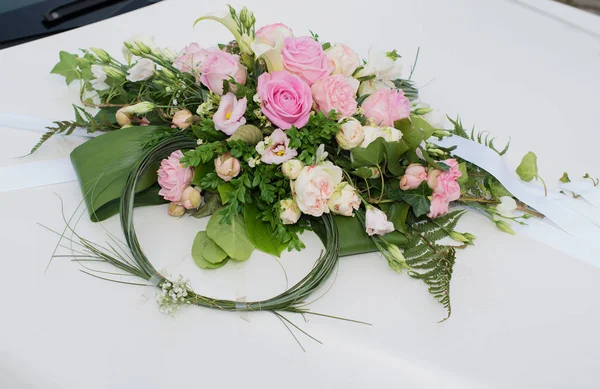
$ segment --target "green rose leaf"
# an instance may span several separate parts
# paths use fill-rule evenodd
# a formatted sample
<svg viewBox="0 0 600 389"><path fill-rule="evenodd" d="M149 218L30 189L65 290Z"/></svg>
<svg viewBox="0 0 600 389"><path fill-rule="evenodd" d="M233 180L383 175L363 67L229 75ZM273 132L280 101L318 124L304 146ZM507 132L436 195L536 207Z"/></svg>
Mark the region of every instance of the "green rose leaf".
<svg viewBox="0 0 600 389"><path fill-rule="evenodd" d="M233 259L240 261L247 260L254 249L254 247L248 237L244 220L241 215L237 215L232 218L231 223L227 223L220 214L213 214L208 223L206 232L209 238L210 238L227 253L227 255Z"/></svg>
<svg viewBox="0 0 600 389"><path fill-rule="evenodd" d="M227 259L227 255L213 240L209 238L206 231L199 231L194 240L192 248L192 257L197 265L202 268L216 268L222 266L221 264Z"/></svg>
<svg viewBox="0 0 600 389"><path fill-rule="evenodd" d="M81 74L77 68L78 64L78 56L64 51L60 51L59 56L60 60L54 67L51 71L51 74L58 74L64 76L66 80L68 86L73 80L81 78Z"/></svg>
<svg viewBox="0 0 600 389"><path fill-rule="evenodd" d="M287 246L276 239L273 239L274 233L270 225L262 220L262 216L260 211L255 204L246 204L244 208L244 218L246 225L246 232L251 243L259 250L272 255L279 257L281 253Z"/></svg>
<svg viewBox="0 0 600 389"><path fill-rule="evenodd" d="M356 168L364 166L377 166L384 160L386 153L385 140L382 138L377 138L366 148L362 148L358 147L351 150L352 155L353 159L352 167Z"/></svg>
<svg viewBox="0 0 600 389"><path fill-rule="evenodd" d="M523 158L519 166L517 167L516 172L522 181L529 182L533 179L538 176L537 160L537 156L532 152L528 152Z"/></svg>
<svg viewBox="0 0 600 389"><path fill-rule="evenodd" d="M415 216L419 217L429 212L431 203L428 197L433 193L426 182L422 182L418 188L411 190L403 191L398 188L390 189L388 193L389 198L393 200L402 201L411 205Z"/></svg>

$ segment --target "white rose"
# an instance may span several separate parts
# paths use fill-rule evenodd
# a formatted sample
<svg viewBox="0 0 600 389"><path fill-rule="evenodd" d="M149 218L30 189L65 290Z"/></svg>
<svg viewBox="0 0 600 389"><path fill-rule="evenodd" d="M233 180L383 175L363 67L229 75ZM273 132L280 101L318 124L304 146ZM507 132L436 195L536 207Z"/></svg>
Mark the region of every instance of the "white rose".
<svg viewBox="0 0 600 389"><path fill-rule="evenodd" d="M376 51L374 48L369 48L369 58L363 69L359 72L358 77L361 77L374 75L376 80L380 80L387 84L391 87L393 84L391 81L401 78L402 72L402 65L400 62L388 57L385 52Z"/></svg>
<svg viewBox="0 0 600 389"><path fill-rule="evenodd" d="M128 39L126 43L133 45L135 48L136 44L134 43L138 42L150 48L153 52L157 51L157 47L153 36L142 34L136 35ZM126 46L124 45L122 49L123 54L128 64L131 62L132 54Z"/></svg>
<svg viewBox="0 0 600 389"><path fill-rule="evenodd" d="M352 118L350 119L343 119L343 123L340 128L340 131L336 135L336 139L341 149L350 150L358 146L363 142L364 138L364 133L363 128L361 124L357 119Z"/></svg>
<svg viewBox="0 0 600 389"><path fill-rule="evenodd" d="M340 43L335 44L325 51L326 55L333 61L335 68L332 74L341 74L347 77L351 77L360 64L360 58L352 49L345 45Z"/></svg>
<svg viewBox="0 0 600 389"><path fill-rule="evenodd" d="M304 168L304 164L300 160L296 159L291 159L284 162L281 167L282 172L284 176L292 180L296 179L300 173L300 171Z"/></svg>
<svg viewBox="0 0 600 389"><path fill-rule="evenodd" d="M508 196L503 196L499 198L500 202L495 209L498 212L493 214L493 220L502 220L506 222L512 222L511 218L515 217L515 211L517 207L517 203L512 197Z"/></svg>
<svg viewBox="0 0 600 389"><path fill-rule="evenodd" d="M332 213L347 216L353 216L353 211L359 209L361 202L356 191L356 189L346 182L342 182L336 186L334 193L328 201L328 206Z"/></svg>
<svg viewBox="0 0 600 389"><path fill-rule="evenodd" d="M111 87L105 82L107 78L107 73L103 70L103 66L99 65L92 65L91 69L94 79L90 81L92 85L95 90L100 91L105 90Z"/></svg>
<svg viewBox="0 0 600 389"><path fill-rule="evenodd" d="M141 58L133 67L128 70L128 75L126 79L132 82L144 81L150 78L154 74L155 70L155 66L153 61L145 58Z"/></svg>
<svg viewBox="0 0 600 389"><path fill-rule="evenodd" d="M402 132L395 128L391 127L383 127L381 130L383 134L383 137L386 141L391 142L399 141L402 137Z"/></svg>
<svg viewBox="0 0 600 389"><path fill-rule="evenodd" d="M299 208L297 203L292 199L286 199L280 201L280 211L279 216L283 223L287 225L291 224L295 224L299 219L301 215L301 212Z"/></svg>
<svg viewBox="0 0 600 389"><path fill-rule="evenodd" d="M363 126L364 136L363 142L360 145L361 148L365 148L369 146L374 140L378 138L382 138L389 142L395 141L399 141L402 137L402 133L398 130L392 127L386 127L382 128L370 126Z"/></svg>
<svg viewBox="0 0 600 389"><path fill-rule="evenodd" d="M329 213L327 202L333 195L336 185L340 183L342 179L342 170L330 162L325 162L319 165L305 166L300 173L295 181L292 181L292 193L300 209L303 213L318 217L325 213Z"/></svg>
<svg viewBox="0 0 600 389"><path fill-rule="evenodd" d="M384 235L387 233L394 231L394 227L393 223L387 220L386 214L382 211L376 208L369 206L366 212L366 231L370 236L375 235Z"/></svg>

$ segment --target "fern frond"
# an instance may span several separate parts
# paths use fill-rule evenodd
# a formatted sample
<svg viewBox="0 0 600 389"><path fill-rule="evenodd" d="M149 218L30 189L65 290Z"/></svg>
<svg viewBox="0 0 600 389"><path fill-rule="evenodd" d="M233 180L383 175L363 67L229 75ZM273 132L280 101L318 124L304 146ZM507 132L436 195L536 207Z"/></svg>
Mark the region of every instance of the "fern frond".
<svg viewBox="0 0 600 389"><path fill-rule="evenodd" d="M451 132L455 135L471 140L486 146L494 151L500 155L503 155L507 152L510 145L510 137L503 150L498 150L494 144L495 137L490 138L491 134L489 131L484 131L478 132L473 125L469 135L465 130L461 121L459 117L453 120L449 116L448 118L455 128Z"/></svg>
<svg viewBox="0 0 600 389"><path fill-rule="evenodd" d="M26 156L33 154L40 147L48 140L54 135L58 134L71 135L78 126L76 122L64 121L56 121L52 123L56 126L51 126L45 127L48 131L44 133L38 142L30 151Z"/></svg>

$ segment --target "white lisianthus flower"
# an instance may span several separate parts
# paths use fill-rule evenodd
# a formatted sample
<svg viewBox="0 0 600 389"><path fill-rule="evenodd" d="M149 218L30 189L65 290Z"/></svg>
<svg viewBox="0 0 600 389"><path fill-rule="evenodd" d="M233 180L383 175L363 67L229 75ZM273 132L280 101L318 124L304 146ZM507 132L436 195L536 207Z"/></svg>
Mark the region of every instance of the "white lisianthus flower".
<svg viewBox="0 0 600 389"><path fill-rule="evenodd" d="M386 214L382 211L372 206L368 206L366 213L366 219L365 223L366 227L366 231L369 236L378 235L384 235L390 232L394 231L394 227L393 223L387 220Z"/></svg>
<svg viewBox="0 0 600 389"><path fill-rule="evenodd" d="M351 77L360 64L360 57L352 49L345 45L337 42L324 52L333 61L335 68L332 74L341 74L347 77Z"/></svg>
<svg viewBox="0 0 600 389"><path fill-rule="evenodd" d="M136 42L140 42L141 44L150 48L153 52L157 50L157 46L154 40L154 37L149 35L144 34L140 34L132 37L127 40L126 39L126 43L136 46ZM122 49L123 54L127 63L130 64L133 55L125 45L124 45Z"/></svg>
<svg viewBox="0 0 600 389"><path fill-rule="evenodd" d="M342 181L342 170L328 161L318 165L305 166L300 173L295 181L291 182L293 196L302 212L316 217L320 216L324 213L329 213L328 201L334 193L335 187Z"/></svg>
<svg viewBox="0 0 600 389"><path fill-rule="evenodd" d="M280 211L279 216L282 221L285 225L295 224L299 219L301 215L301 212L298 205L294 199L286 199L280 201Z"/></svg>
<svg viewBox="0 0 600 389"><path fill-rule="evenodd" d="M287 179L294 180L299 176L300 172L304 167L304 164L300 160L296 159L291 159L282 163L281 169L283 174Z"/></svg>
<svg viewBox="0 0 600 389"><path fill-rule="evenodd" d="M91 69L94 79L90 81L92 85L95 90L100 91L105 90L111 87L105 82L107 78L107 73L103 70L103 66L99 65L92 65Z"/></svg>
<svg viewBox="0 0 600 389"><path fill-rule="evenodd" d="M324 144L320 144L316 152L316 163L318 164L326 160L328 154L325 150L325 146Z"/></svg>
<svg viewBox="0 0 600 389"><path fill-rule="evenodd" d="M363 141L365 136L363 129L363 127L359 121L353 118L348 119L342 119L342 123L340 127L340 131L336 135L336 139L341 149L350 150L354 148L359 146Z"/></svg>
<svg viewBox="0 0 600 389"><path fill-rule="evenodd" d="M153 61L145 58L141 58L133 67L128 70L128 74L126 79L132 82L144 81L150 78L154 75L155 71L155 65Z"/></svg>
<svg viewBox="0 0 600 389"><path fill-rule="evenodd" d="M504 196L500 197L500 203L495 207L496 213L493 214L493 220L497 221L502 220L506 222L511 223L513 218L515 217L515 213L514 213L517 208L517 203L512 197L508 196Z"/></svg>
<svg viewBox="0 0 600 389"><path fill-rule="evenodd" d="M364 148L368 147L374 140L378 138L382 138L389 142L395 141L399 141L402 137L402 133L398 130L392 127L384 127L382 128L370 126L363 126L364 136L363 142L361 143L359 147Z"/></svg>
<svg viewBox="0 0 600 389"><path fill-rule="evenodd" d="M355 188L346 182L342 182L336 186L335 190L332 196L328 201L327 205L332 213L347 216L353 216L353 211L359 209L361 202Z"/></svg>

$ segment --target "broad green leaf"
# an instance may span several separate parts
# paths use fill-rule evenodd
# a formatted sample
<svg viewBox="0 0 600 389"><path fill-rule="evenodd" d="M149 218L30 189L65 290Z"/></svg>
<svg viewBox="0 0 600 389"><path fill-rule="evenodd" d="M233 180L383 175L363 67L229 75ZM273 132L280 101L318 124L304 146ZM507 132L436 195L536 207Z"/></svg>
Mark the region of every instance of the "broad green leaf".
<svg viewBox="0 0 600 389"><path fill-rule="evenodd" d="M235 190L234 186L230 183L226 183L219 185L217 188L218 191L220 196L221 202L223 205L227 204L230 198L230 194L234 192Z"/></svg>
<svg viewBox="0 0 600 389"><path fill-rule="evenodd" d="M403 119L395 122L395 127L403 133L402 140L406 145L410 149L416 149L420 145L423 140L423 131L419 129L412 126L410 119Z"/></svg>
<svg viewBox="0 0 600 389"><path fill-rule="evenodd" d="M389 209L386 213L389 221L393 223L396 230L402 232L406 232L406 219L410 208L409 204L396 202L391 205Z"/></svg>
<svg viewBox="0 0 600 389"><path fill-rule="evenodd" d="M134 127L112 131L87 141L73 150L70 157L81 187L86 205L92 221L101 221L117 213L120 199L127 177L135 165L145 153L143 146L152 135L164 131L166 127L150 126ZM156 172L158 165L156 169L152 169L138 181L136 192L140 193L146 190L156 183L157 179ZM162 204L164 200L157 195L158 189L153 192L149 190L144 197L136 196L136 205Z"/></svg>
<svg viewBox="0 0 600 389"><path fill-rule="evenodd" d="M220 214L213 214L210 219L207 226L207 235L233 259L240 261L248 259L254 249L254 247L249 239L247 234L244 220L241 215L237 215L232 218L231 223L227 223Z"/></svg>
<svg viewBox="0 0 600 389"><path fill-rule="evenodd" d="M222 205L219 196L216 194L208 192L204 192L204 204L191 215L198 218L209 216L215 213Z"/></svg>
<svg viewBox="0 0 600 389"><path fill-rule="evenodd" d="M259 250L272 255L279 257L281 253L287 246L286 244L282 244L279 240L273 238L274 233L269 223L264 222L261 218L262 216L260 211L254 203L252 204L246 204L244 207L244 218L246 225L246 232L251 243Z"/></svg>
<svg viewBox="0 0 600 389"><path fill-rule="evenodd" d="M393 200L399 200L409 204L411 206L415 216L419 217L429 212L431 203L428 197L432 195L432 191L425 180L417 189L403 191L398 188L392 189L388 191L389 198Z"/></svg>
<svg viewBox="0 0 600 389"><path fill-rule="evenodd" d="M212 266L219 264L227 259L227 254L210 238L208 236L206 231L199 231L194 240L192 248L192 256L198 265L203 268L207 268L203 262L207 262ZM208 268L212 268L209 265Z"/></svg>
<svg viewBox="0 0 600 389"><path fill-rule="evenodd" d="M394 122L394 127L402 132L406 131L412 128L412 124L410 119L408 118L403 118L405 119L401 119Z"/></svg>
<svg viewBox="0 0 600 389"><path fill-rule="evenodd" d="M404 173L404 169L400 163L400 159L405 152L409 150L405 142L385 142L384 144L386 151L387 169L393 176L399 176Z"/></svg>
<svg viewBox="0 0 600 389"><path fill-rule="evenodd" d="M356 168L364 166L377 166L384 160L386 151L385 145L385 140L382 138L377 138L366 148L362 148L358 147L351 150L353 161L352 166Z"/></svg>
<svg viewBox="0 0 600 389"><path fill-rule="evenodd" d="M411 115L411 118L414 129L415 128L423 131L423 140L426 140L430 138L435 130L428 122L421 117L416 115Z"/></svg>
<svg viewBox="0 0 600 389"><path fill-rule="evenodd" d="M77 68L78 62L78 56L64 51L60 51L59 56L60 60L54 67L51 71L52 74L58 74L64 76L66 80L68 86L73 80L81 78L81 74Z"/></svg>
<svg viewBox="0 0 600 389"><path fill-rule="evenodd" d="M517 167L516 172L522 181L529 182L534 178L538 176L537 159L536 155L530 151L523 158L519 166Z"/></svg>

